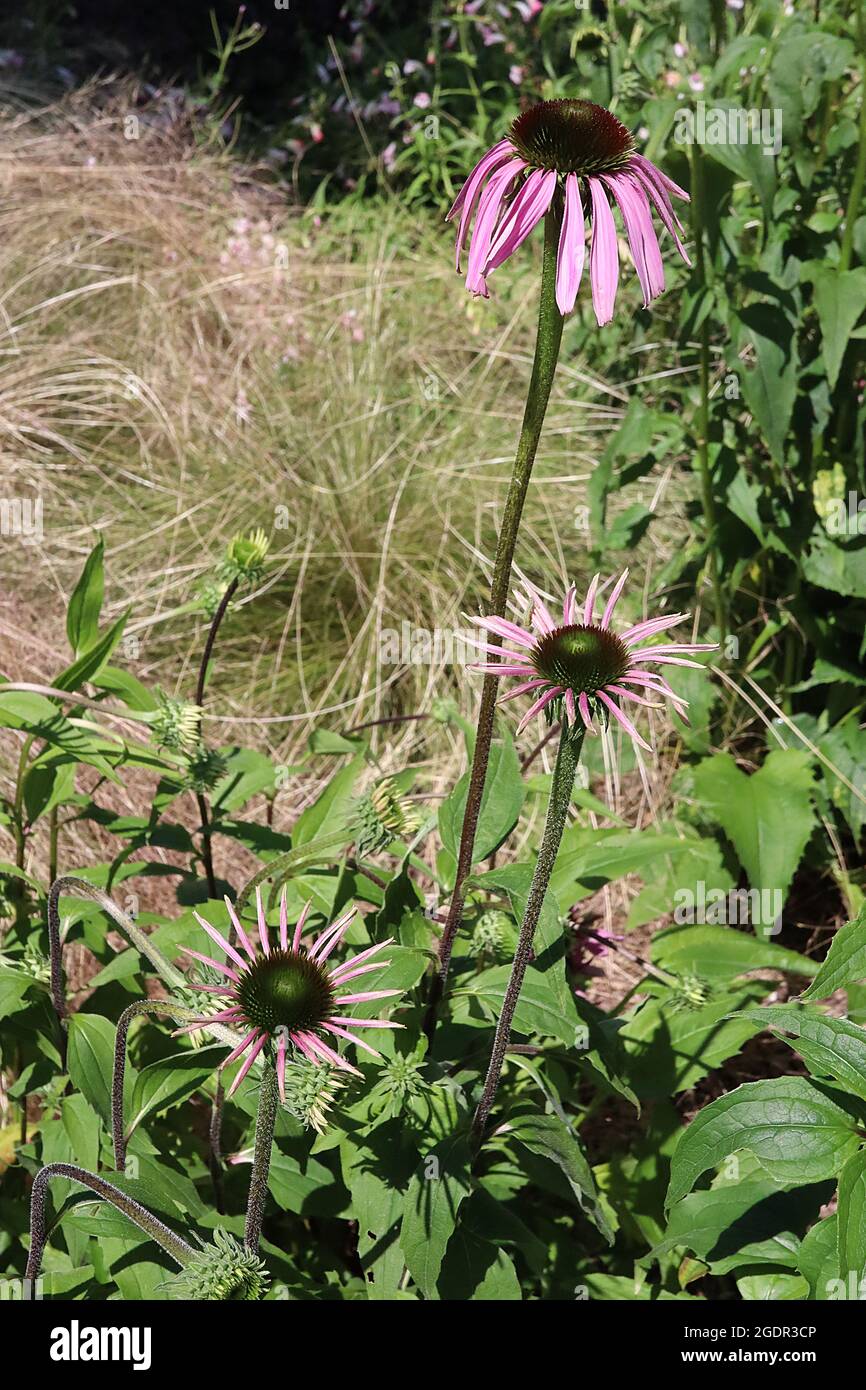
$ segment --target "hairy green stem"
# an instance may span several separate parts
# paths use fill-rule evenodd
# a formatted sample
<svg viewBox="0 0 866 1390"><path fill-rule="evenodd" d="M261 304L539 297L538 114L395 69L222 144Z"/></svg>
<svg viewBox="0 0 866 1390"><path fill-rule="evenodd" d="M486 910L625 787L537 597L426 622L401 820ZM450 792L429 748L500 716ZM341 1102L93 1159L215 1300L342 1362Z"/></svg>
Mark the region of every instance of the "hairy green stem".
<svg viewBox="0 0 866 1390"><path fill-rule="evenodd" d="M486 615L504 616L518 532L559 354L563 322L555 297L556 267L562 212L555 204L545 217L544 249L539 314L534 360L520 437L500 530ZM497 678L486 674L482 688L470 778L460 840L454 888L439 949L439 970L433 981L424 1031L431 1038L450 963L455 938L461 924L465 898L464 884L472 869L474 847L494 728ZM490 668L501 663L492 655L487 657Z"/></svg>
<svg viewBox="0 0 866 1390"><path fill-rule="evenodd" d="M178 1020L191 1021L197 1017L195 1011L187 1006L171 1000L148 1000L135 1001L123 1011L118 1022L116 1033L111 1094L112 1131L115 1162L115 1169L122 1174L125 1170L127 1137L124 1130L123 1099L126 1058L126 1047L129 1028L135 1017L146 1014L166 1014Z"/></svg>
<svg viewBox="0 0 866 1390"><path fill-rule="evenodd" d="M473 1120L472 1129L476 1142L480 1142L496 1095L514 1016L530 957L534 937L565 826L584 735L582 727L569 725L565 718L559 743L543 837L521 926L511 972L495 1034L485 1085Z"/></svg>
<svg viewBox="0 0 866 1390"><path fill-rule="evenodd" d="M321 837L290 850L270 861L255 873L242 887L236 896L235 909L240 915L254 890L270 879L274 878L274 891L293 871L331 860L335 851L344 851L351 842L352 832L347 826L330 835Z"/></svg>
<svg viewBox="0 0 866 1390"><path fill-rule="evenodd" d="M209 1127L209 1164L214 1194L214 1204L217 1212L221 1214L225 1211L221 1139L224 1092L221 1074L217 1072L216 1087L212 1104Z"/></svg>
<svg viewBox="0 0 866 1390"><path fill-rule="evenodd" d="M272 1063L266 1062L263 1068L256 1125L253 1165L248 1198L244 1236L245 1247L254 1254L258 1252L262 1227L264 1208L268 1190L268 1179L277 1107L278 1092L276 1072Z"/></svg>
<svg viewBox="0 0 866 1390"><path fill-rule="evenodd" d="M214 614L205 644L199 669L195 695L195 702L199 709L203 708L205 688L208 670L218 632L229 605L239 585L239 579L235 578L228 585ZM211 823L208 803L204 793L196 792L196 798L201 824L202 848L202 857L208 888L209 898L214 899L218 897L213 861Z"/></svg>
<svg viewBox="0 0 866 1390"><path fill-rule="evenodd" d="M25 1280L35 1281L38 1277L47 1236L46 1215L46 1203L48 1184L53 1177L67 1179L93 1191L101 1198L111 1204L159 1245L183 1269L196 1253L190 1245L133 1198L105 1179L75 1165L60 1162L47 1165L41 1169L34 1180L31 1197L30 1249L25 1272Z"/></svg>
<svg viewBox="0 0 866 1390"><path fill-rule="evenodd" d="M697 417L697 448L702 504L707 544L707 564L714 597L715 616L721 643L725 640L727 627L726 612L717 551L718 533L718 522L709 461L709 437L710 345L708 316L705 314L698 330L699 344L699 391ZM695 274L700 289L706 289L708 281L708 268L704 234L705 222L705 205L702 162L700 147L696 141L690 146L692 216L695 239Z"/></svg>

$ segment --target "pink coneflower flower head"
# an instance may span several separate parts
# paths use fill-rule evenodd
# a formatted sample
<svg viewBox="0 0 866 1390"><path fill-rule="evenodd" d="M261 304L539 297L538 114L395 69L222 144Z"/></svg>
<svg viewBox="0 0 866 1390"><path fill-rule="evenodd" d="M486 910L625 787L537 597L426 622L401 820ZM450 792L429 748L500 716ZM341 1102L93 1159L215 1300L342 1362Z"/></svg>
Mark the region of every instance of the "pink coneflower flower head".
<svg viewBox="0 0 866 1390"><path fill-rule="evenodd" d="M389 961L371 959L392 942L392 938L372 946L338 965L329 960L357 913L354 907L308 942L302 940L310 905L305 906L289 939L285 893L281 902L278 942L271 941L260 895L257 891L258 944L250 939L228 898L224 899L231 925L225 936L196 913L200 925L227 957L223 962L183 947L184 952L207 965L223 978L223 984L199 984L196 988L222 998L227 1007L176 1031L181 1033L198 1031L218 1021L241 1032L243 1037L221 1065L221 1069L245 1057L228 1093L233 1094L263 1049L268 1048L275 1061L281 1098L285 1101L286 1062L292 1050L314 1064L328 1063L342 1071L363 1075L324 1038L348 1040L379 1059L382 1055L352 1030L369 1028L394 1029L403 1025L383 1019L359 1019L346 1012L353 1004L399 996L402 990L345 990L351 980L382 969ZM238 946L230 941L233 926Z"/></svg>
<svg viewBox="0 0 866 1390"><path fill-rule="evenodd" d="M677 613L641 621L616 634L611 621L629 573L626 569L613 586L599 617L595 616L605 594L599 590L600 575L593 578L584 603L578 604L574 584L566 590L560 619L551 614L538 591L529 584L523 603L532 610L528 629L502 617L472 619L477 625L507 645L477 643L494 660L470 668L498 678L516 678L519 684L501 697L500 702L528 694L532 700L517 729L520 733L535 716L543 714L549 721L565 719L572 733L596 733L596 719L606 728L611 718L642 748L652 751L623 709L623 704L661 708L667 700L684 719L687 702L677 695L660 673L647 667L670 665L701 667L691 653L714 650L718 645L649 641L685 620L688 615Z"/></svg>
<svg viewBox="0 0 866 1390"><path fill-rule="evenodd" d="M448 219L459 216L455 261L459 272L461 252L472 225L465 286L474 294L488 297L487 279L531 234L553 204L561 211L555 298L563 315L573 310L586 260L586 233L590 229L589 272L593 306L599 326L612 320L619 275L619 247L611 200L619 212L642 289L645 308L665 289L664 269L652 209L672 237L682 260L690 264L679 233L684 231L671 202L671 195L688 201L688 194L637 150L631 133L612 113L588 100L560 99L537 103L515 119L506 138L494 145L475 166L449 212Z"/></svg>

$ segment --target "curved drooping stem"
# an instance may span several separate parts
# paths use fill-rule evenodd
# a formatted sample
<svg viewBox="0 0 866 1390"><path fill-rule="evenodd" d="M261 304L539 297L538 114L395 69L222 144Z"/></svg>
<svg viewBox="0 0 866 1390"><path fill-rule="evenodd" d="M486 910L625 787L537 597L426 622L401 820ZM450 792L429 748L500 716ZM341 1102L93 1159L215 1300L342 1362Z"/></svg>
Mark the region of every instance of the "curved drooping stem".
<svg viewBox="0 0 866 1390"><path fill-rule="evenodd" d="M584 735L583 726L571 726L564 719L556 760L544 832L521 927L511 972L495 1034L485 1085L473 1121L472 1129L476 1142L480 1142L496 1093L513 1020L530 956L534 936L566 823L578 763Z"/></svg>
<svg viewBox="0 0 866 1390"><path fill-rule="evenodd" d="M191 1021L197 1016L193 1009L171 1000L148 1000L135 1001L123 1011L118 1022L115 1043L111 1099L112 1126L115 1168L120 1173L125 1172L127 1137L124 1130L123 1097L126 1062L126 1046L129 1027L136 1016L149 1013L166 1014L178 1020Z"/></svg>
<svg viewBox="0 0 866 1390"><path fill-rule="evenodd" d="M24 1280L35 1281L38 1277L47 1236L45 1212L48 1184L52 1178L64 1178L80 1184L111 1204L159 1245L183 1269L195 1255L194 1248L179 1236L137 1201L103 1178L75 1165L60 1162L47 1165L41 1169L34 1180L31 1198L30 1248Z"/></svg>
<svg viewBox="0 0 866 1390"><path fill-rule="evenodd" d="M276 1116L278 1092L275 1066L267 1060L263 1068L256 1125L253 1165L249 1191L244 1236L245 1247L254 1254L258 1252L262 1226L264 1209L268 1188L268 1179Z"/></svg>
<svg viewBox="0 0 866 1390"><path fill-rule="evenodd" d="M546 216L541 291L535 353L526 406L496 552L489 598L485 611L487 616L504 616L518 532L559 354L563 322L555 297L556 267L562 213L555 202ZM474 847L494 728L497 680L490 674L483 681L470 777L460 841L454 889L439 949L439 969L433 984L424 1026L429 1038L435 1028L436 1014L447 977L454 941L462 920L465 895L464 884L472 869ZM489 655L488 666L499 664L501 658Z"/></svg>
<svg viewBox="0 0 866 1390"><path fill-rule="evenodd" d="M201 710L203 706L207 673L218 631L233 597L239 586L239 579L235 578L228 584L212 619L205 644L199 669L195 697L195 705ZM211 827L208 802L203 792L196 792L196 798L201 824L202 846L202 857L208 888L209 897L215 900L218 896L213 861Z"/></svg>
<svg viewBox="0 0 866 1390"><path fill-rule="evenodd" d="M183 975L158 949L130 916L117 906L108 894L86 880L70 876L61 876L54 881L49 891L47 908L50 961L50 979L52 999L61 1028L61 1059L65 1067L66 1036L65 1023L67 1012L60 931L59 898L64 894L75 895L92 900L119 926L134 947L147 958L169 988L182 988L186 983Z"/></svg>

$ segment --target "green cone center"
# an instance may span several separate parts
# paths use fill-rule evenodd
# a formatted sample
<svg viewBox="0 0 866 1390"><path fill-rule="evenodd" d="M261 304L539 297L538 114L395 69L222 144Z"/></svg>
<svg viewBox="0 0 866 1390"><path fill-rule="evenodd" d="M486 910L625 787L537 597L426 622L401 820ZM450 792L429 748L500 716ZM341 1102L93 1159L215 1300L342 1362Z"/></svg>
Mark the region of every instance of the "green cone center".
<svg viewBox="0 0 866 1390"><path fill-rule="evenodd" d="M554 684L573 691L576 696L582 693L590 695L624 676L629 664L629 652L622 640L607 629L580 624L560 627L543 637L532 651L531 660L538 673Z"/></svg>
<svg viewBox="0 0 866 1390"><path fill-rule="evenodd" d="M290 1032L316 1029L333 1011L333 993L324 970L305 954L273 949L269 956L259 958L241 977L237 986L238 1001L250 1026L262 1029L273 1034L282 1028Z"/></svg>
<svg viewBox="0 0 866 1390"><path fill-rule="evenodd" d="M608 110L590 101L577 99L558 99L536 104L517 117L510 128L509 137L517 152L533 167L586 176L618 172L626 167L634 151L633 137L627 128Z"/></svg>

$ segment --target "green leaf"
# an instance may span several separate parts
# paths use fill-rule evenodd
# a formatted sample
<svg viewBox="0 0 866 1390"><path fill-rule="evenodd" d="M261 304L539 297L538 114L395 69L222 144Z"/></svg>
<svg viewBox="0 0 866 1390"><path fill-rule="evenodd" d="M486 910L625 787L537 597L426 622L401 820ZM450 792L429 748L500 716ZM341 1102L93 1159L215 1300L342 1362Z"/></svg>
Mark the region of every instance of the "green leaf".
<svg viewBox="0 0 866 1390"><path fill-rule="evenodd" d="M522 1293L513 1262L504 1251L481 1239L460 1225L449 1242L438 1283L440 1298L452 1301L521 1301Z"/></svg>
<svg viewBox="0 0 866 1390"><path fill-rule="evenodd" d="M686 1248L701 1260L714 1266L733 1261L733 1268L748 1261L734 1259L743 1250L751 1247L753 1251L783 1232L800 1229L815 1216L827 1193L827 1184L818 1184L786 1190L767 1177L751 1176L738 1181L720 1181L708 1190L690 1193L672 1207L663 1239L638 1262L643 1266L678 1248ZM786 1265L791 1259L790 1255L781 1257Z"/></svg>
<svg viewBox="0 0 866 1390"><path fill-rule="evenodd" d="M674 1008L669 994L647 1000L628 1020L618 1035L629 1056L628 1079L641 1099L659 1100L686 1090L740 1050L742 1045L759 1029L749 1021L729 1018L733 1010L766 993L766 983L750 982L738 992L717 995L700 1008Z"/></svg>
<svg viewBox="0 0 866 1390"><path fill-rule="evenodd" d="M830 389L835 387L845 350L852 331L866 307L866 266L846 271L824 264L816 269L814 276L814 301L822 333L824 362Z"/></svg>
<svg viewBox="0 0 866 1390"><path fill-rule="evenodd" d="M473 862L479 864L499 847L515 826L522 808L526 790L514 744L509 736L492 744L474 845ZM448 798L442 803L439 813L439 830L444 849L456 861L470 778L468 772L460 780Z"/></svg>
<svg viewBox="0 0 866 1390"><path fill-rule="evenodd" d="M557 1038L570 1048L577 1046L581 1021L570 994L564 1006L552 972L542 973L530 965L518 1001L513 1023L514 1031L525 1035L536 1034ZM478 999L483 1004L490 1018L498 1017L511 974L511 965L502 965L484 970L454 990L454 997L467 996Z"/></svg>
<svg viewBox="0 0 866 1390"><path fill-rule="evenodd" d="M438 1298L437 1284L448 1244L456 1227L459 1209L471 1189L470 1171L472 1154L462 1115L459 1129L440 1140L424 1155L411 1179L403 1201L400 1246L411 1275L426 1298Z"/></svg>
<svg viewBox="0 0 866 1390"><path fill-rule="evenodd" d="M31 989L35 990L38 986L32 975L27 974L13 967L0 966L0 1020L29 1007L30 1000L25 997Z"/></svg>
<svg viewBox="0 0 866 1390"><path fill-rule="evenodd" d="M838 1243L839 1275L845 1283L859 1289L866 1275L866 1150L862 1150L850 1158L843 1168L839 1178L837 1211L838 1219Z"/></svg>
<svg viewBox="0 0 866 1390"><path fill-rule="evenodd" d="M75 691L86 682L98 676L121 639L129 614L127 609L101 637L97 635L96 640L80 654L72 664L53 678L53 685L58 689L66 691Z"/></svg>
<svg viewBox="0 0 866 1390"><path fill-rule="evenodd" d="M829 997L837 990L866 980L866 903L864 903L856 917L840 929L833 938L826 958L821 965L815 978L802 995L802 999L821 999Z"/></svg>
<svg viewBox="0 0 866 1390"><path fill-rule="evenodd" d="M187 1050L157 1061L143 1068L136 1079L131 1106L131 1119L127 1125L127 1135L131 1133L148 1114L176 1106L193 1094L213 1073L225 1054L225 1047L208 1047L195 1050Z"/></svg>
<svg viewBox="0 0 866 1390"><path fill-rule="evenodd" d="M866 545L858 541L848 547L833 543L822 530L815 534L810 547L802 561L803 576L810 583L845 597L866 598Z"/></svg>
<svg viewBox="0 0 866 1390"><path fill-rule="evenodd" d="M555 1114L527 1113L513 1117L498 1127L497 1134L511 1137L530 1152L544 1157L556 1165L567 1179L581 1208L609 1243L613 1244L613 1233L599 1199L592 1171L577 1138L568 1126Z"/></svg>
<svg viewBox="0 0 866 1390"><path fill-rule="evenodd" d="M768 754L761 768L750 776L740 770L731 754L720 753L698 765L694 771L695 789L712 816L717 820L732 843L752 887L762 893L762 926L770 926L781 906L775 907L775 895L780 894L783 902L812 831L815 817L812 803L813 783L808 752L797 750L774 750Z"/></svg>
<svg viewBox="0 0 866 1390"><path fill-rule="evenodd" d="M95 641L98 631L98 622L102 606L104 590L104 543L101 535L84 565L81 575L71 596L67 611L66 626L68 640L73 651L77 654L86 650Z"/></svg>
<svg viewBox="0 0 866 1390"><path fill-rule="evenodd" d="M672 927L656 934L652 939L651 956L654 963L678 975L696 974L711 982L729 982L745 972L760 969L774 969L803 976L814 976L818 968L815 962L797 952L727 926L698 924Z"/></svg>
<svg viewBox="0 0 866 1390"><path fill-rule="evenodd" d="M67 1066L70 1079L74 1087L79 1090L107 1126L111 1125L111 1082L113 1070L115 1027L109 1020L98 1015L77 1013L69 1019Z"/></svg>
<svg viewBox="0 0 866 1390"><path fill-rule="evenodd" d="M803 1077L784 1077L744 1084L703 1108L682 1133L672 1158L670 1183L665 1204L669 1207L689 1193L702 1173L722 1163L728 1156L743 1149L752 1154L772 1178L781 1184L814 1181L834 1176L859 1146L858 1130L863 1121L856 1112L842 1107L828 1091Z"/></svg>
<svg viewBox="0 0 866 1390"><path fill-rule="evenodd" d="M808 1281L810 1298L817 1301L827 1301L831 1296L831 1281L837 1281L839 1271L838 1248L838 1217L835 1212L830 1216L814 1224L802 1240L798 1254L798 1269Z"/></svg>
<svg viewBox="0 0 866 1390"><path fill-rule="evenodd" d="M342 826L348 823L355 786L366 764L363 756L356 756L332 777L316 801L301 814L295 824L292 836L292 846L296 849L318 838L325 832L328 838L338 833Z"/></svg>
<svg viewBox="0 0 866 1390"><path fill-rule="evenodd" d="M739 1010L738 1016L746 1018L784 1038L806 1063L810 1073L818 1079L833 1078L855 1095L866 1101L866 1030L847 1020L828 1015L813 1006L794 1002L782 1005L755 1006Z"/></svg>
<svg viewBox="0 0 866 1390"><path fill-rule="evenodd" d="M764 303L755 303L740 311L737 316L740 324L740 348L748 341L754 349L755 366L742 374L742 389L746 404L763 434L773 458L780 463L784 461L786 435L792 414L796 395L797 361L793 328L788 316L780 308ZM759 155L759 166L773 163ZM720 158L720 149L711 150L716 158Z"/></svg>

